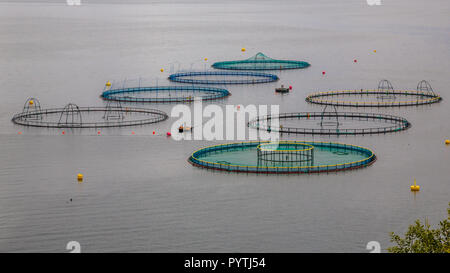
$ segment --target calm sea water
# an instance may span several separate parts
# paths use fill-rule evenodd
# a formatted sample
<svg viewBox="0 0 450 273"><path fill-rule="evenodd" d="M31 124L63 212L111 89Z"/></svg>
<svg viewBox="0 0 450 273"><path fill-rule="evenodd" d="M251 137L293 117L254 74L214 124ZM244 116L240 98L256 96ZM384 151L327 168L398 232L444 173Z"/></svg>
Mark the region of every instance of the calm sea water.
<svg viewBox="0 0 450 273"><path fill-rule="evenodd" d="M450 195L450 149L442 143L450 136L449 79L450 63L450 3L446 0L383 0L384 6L369 7L364 0L338 1L331 0L241 1L220 1L198 0L128 4L85 1L78 7L71 7L58 0L53 3L0 3L0 252L65 252L67 242L77 240L85 252L364 252L367 241L378 240L384 251L389 245L389 231L402 232L416 219L428 219L433 223L445 217ZM13 125L10 120L13 114L20 112L27 97L38 97L43 107L61 107L70 102L83 106L102 106L99 96L106 81L142 77L164 84L170 71L180 68L203 68L213 62L251 57L259 51L276 58L305 60L312 64L311 68L278 73L282 82L264 85L230 87L231 97L219 104L279 104L282 112L305 111L320 111L321 107L307 104L303 99L308 92L336 89L374 88L381 79L388 78L398 89L415 88L419 80L426 79L445 98L441 103L424 107L364 110L405 116L413 125L411 129L397 134L348 137L317 137L291 136L290 139L307 139L336 141L368 147L374 150L379 159L371 167L337 174L273 176L220 173L194 168L186 161L192 151L212 143L207 141L174 141L165 137L174 119L146 127L102 130L99 137L96 130L72 131L26 128ZM281 83L293 86L293 92L285 96L275 95L273 89ZM416 196L408 190L415 177L422 190ZM169 113L173 105L151 105ZM85 181L79 184L76 180L76 173L85 174Z"/></svg>

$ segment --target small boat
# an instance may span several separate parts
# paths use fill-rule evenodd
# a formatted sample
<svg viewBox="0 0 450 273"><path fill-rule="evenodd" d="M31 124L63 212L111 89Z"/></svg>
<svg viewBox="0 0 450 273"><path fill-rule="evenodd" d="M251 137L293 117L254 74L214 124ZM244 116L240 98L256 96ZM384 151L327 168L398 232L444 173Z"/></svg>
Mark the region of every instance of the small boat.
<svg viewBox="0 0 450 273"><path fill-rule="evenodd" d="M281 85L281 87L275 89L276 92L281 93L285 93L289 92L289 88L285 87L283 86L285 85Z"/></svg>
<svg viewBox="0 0 450 273"><path fill-rule="evenodd" d="M183 133L185 131L191 131L192 129L192 128L185 125L180 125L178 129L179 133Z"/></svg>

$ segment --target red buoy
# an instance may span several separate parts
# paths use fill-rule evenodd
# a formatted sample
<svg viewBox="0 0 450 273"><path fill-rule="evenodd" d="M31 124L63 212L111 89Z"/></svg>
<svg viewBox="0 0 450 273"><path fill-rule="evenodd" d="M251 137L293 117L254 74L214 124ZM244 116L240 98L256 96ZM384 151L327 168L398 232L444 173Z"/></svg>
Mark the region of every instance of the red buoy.
<svg viewBox="0 0 450 273"><path fill-rule="evenodd" d="M323 70L322 75L325 75L327 73L324 71Z"/></svg>
<svg viewBox="0 0 450 273"><path fill-rule="evenodd" d="M354 63L357 63L357 60L355 58Z"/></svg>
<svg viewBox="0 0 450 273"><path fill-rule="evenodd" d="M153 135L155 135L155 131L153 131Z"/></svg>
<svg viewBox="0 0 450 273"><path fill-rule="evenodd" d="M170 137L171 135L171 133L169 132L167 132L167 136Z"/></svg>
<svg viewBox="0 0 450 273"><path fill-rule="evenodd" d="M292 86L289 86L289 89L292 90Z"/></svg>

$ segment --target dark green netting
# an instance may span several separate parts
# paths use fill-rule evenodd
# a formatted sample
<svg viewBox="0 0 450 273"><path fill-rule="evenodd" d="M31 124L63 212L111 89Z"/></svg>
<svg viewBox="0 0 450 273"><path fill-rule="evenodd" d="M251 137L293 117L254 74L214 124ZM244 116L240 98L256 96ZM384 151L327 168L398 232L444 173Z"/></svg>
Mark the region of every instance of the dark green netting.
<svg viewBox="0 0 450 273"><path fill-rule="evenodd" d="M279 60L273 59L267 56L260 52L254 56L250 58L245 60L233 61L229 61L217 62L212 65L212 67L217 69L238 70L275 70L298 69L305 68L311 65L306 62L302 61L284 60Z"/></svg>

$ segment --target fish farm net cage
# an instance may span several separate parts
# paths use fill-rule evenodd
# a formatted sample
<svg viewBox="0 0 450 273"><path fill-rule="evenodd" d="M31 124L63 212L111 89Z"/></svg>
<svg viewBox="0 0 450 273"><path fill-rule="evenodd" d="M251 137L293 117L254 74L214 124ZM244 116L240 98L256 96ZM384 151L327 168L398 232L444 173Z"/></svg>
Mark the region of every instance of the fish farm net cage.
<svg viewBox="0 0 450 273"><path fill-rule="evenodd" d="M258 166L292 166L296 165L313 166L314 158L314 146L308 144L296 142L282 142L278 143L262 143L257 146L257 152Z"/></svg>
<svg viewBox="0 0 450 273"><path fill-rule="evenodd" d="M227 61L213 63L212 67L217 69L232 70L276 70L299 69L308 67L311 65L308 63L303 61L285 60L281 60L273 59L267 56L262 53L258 53L252 57L245 60Z"/></svg>
<svg viewBox="0 0 450 273"><path fill-rule="evenodd" d="M140 103L177 103L192 102L196 99L207 100L216 100L225 98L229 96L230 92L226 89L213 87L189 86L184 86L180 85L178 86L159 86L137 87L127 87L107 90L102 93L101 97L106 100Z"/></svg>
<svg viewBox="0 0 450 273"><path fill-rule="evenodd" d="M379 84L377 89L343 90L337 91L319 92L308 95L305 100L310 103L324 105L330 105L348 107L389 107L412 106L425 105L439 102L443 99L439 95L434 92L430 84L424 80L418 83L416 90L395 90L390 82L386 80L382 80Z"/></svg>
<svg viewBox="0 0 450 273"><path fill-rule="evenodd" d="M382 134L402 131L411 127L410 122L402 117L384 114L374 113L340 112L334 111L326 112L326 106L322 112L306 112L284 113L277 115L271 115L261 116L249 122L248 127L269 132L276 132L290 134L329 135L359 135ZM276 127L271 126L272 120L277 120Z"/></svg>
<svg viewBox="0 0 450 273"><path fill-rule="evenodd" d="M63 108L41 109L39 101L34 98L27 100L22 113L17 114L12 117L12 122L19 125L35 127L58 128L100 128L115 127L136 126L150 124L160 122L165 120L169 117L166 113L159 110L153 109L123 107L117 102L109 102L106 107L78 107L77 105L70 103Z"/></svg>
<svg viewBox="0 0 450 273"><path fill-rule="evenodd" d="M257 173L266 174L295 174L329 172L334 172L365 167L370 165L376 161L376 155L369 149L353 145L339 143L329 142L293 141L282 141L275 143L267 141L256 141L252 142L244 142L216 145L203 148L192 153L188 160L194 166L208 169L231 172Z"/></svg>
<svg viewBox="0 0 450 273"><path fill-rule="evenodd" d="M257 84L274 82L279 80L279 77L277 75L265 73L258 72L242 71L198 71L194 72L182 72L169 75L169 80L173 82L192 84L219 85L249 84Z"/></svg>

